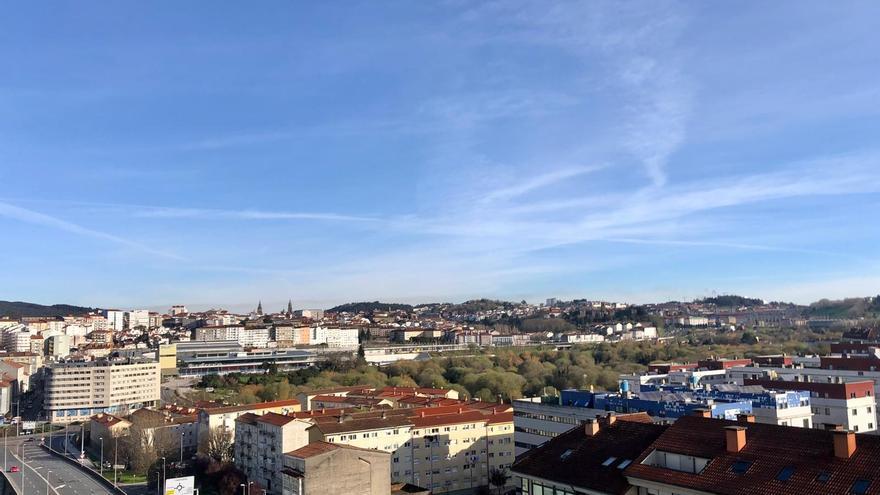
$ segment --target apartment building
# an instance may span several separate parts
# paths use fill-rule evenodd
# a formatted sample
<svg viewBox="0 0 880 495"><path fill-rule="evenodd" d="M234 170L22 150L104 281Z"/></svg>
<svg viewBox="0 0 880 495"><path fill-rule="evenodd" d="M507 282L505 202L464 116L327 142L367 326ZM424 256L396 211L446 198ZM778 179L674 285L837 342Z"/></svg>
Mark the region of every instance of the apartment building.
<svg viewBox="0 0 880 495"><path fill-rule="evenodd" d="M269 416L242 415L236 422L236 463L273 487L269 494L277 487L278 478L267 478L265 473L279 462L279 451L299 449L300 430L307 432L307 445L321 442L389 453L390 480L428 487L434 493L452 492L486 486L492 469L507 469L514 461L513 416L510 406L463 402L454 406L402 409L391 409L357 412L352 409L329 409ZM270 450L258 448L261 437ZM305 430L296 420L306 424ZM239 461L239 454L248 457Z"/></svg>
<svg viewBox="0 0 880 495"><path fill-rule="evenodd" d="M808 391L811 397L812 417L812 424L814 428L830 429L841 426L848 430L860 433L877 432L876 415L876 399L874 395L874 383L870 380L842 383L820 383L762 379L758 380L747 379L743 381L747 385L759 385L767 389Z"/></svg>
<svg viewBox="0 0 880 495"><path fill-rule="evenodd" d="M391 477L393 481L401 481L428 488L434 493L452 492L487 485L489 473L494 469L508 469L514 460L514 441L513 414L509 407L473 409L467 403L456 406L450 406L363 413L312 418L315 425L310 431L310 440L346 444L368 449L376 449L391 453Z"/></svg>
<svg viewBox="0 0 880 495"><path fill-rule="evenodd" d="M160 399L160 374L158 361L139 359L104 359L85 362L64 362L52 364L46 367L44 407L48 420L53 423L67 423L87 420L93 415L99 413L124 414L128 411L157 405Z"/></svg>
<svg viewBox="0 0 880 495"><path fill-rule="evenodd" d="M309 422L297 419L292 416L270 412L259 416L252 413L244 413L235 420L234 447L234 458L236 466L247 475L247 480L256 483L270 495L282 495L282 476L283 458L285 453L306 446L309 442L308 428L312 426Z"/></svg>
<svg viewBox="0 0 880 495"><path fill-rule="evenodd" d="M807 384L843 384L857 382L871 381L873 385L872 394L875 398L880 390L880 371L833 369L827 369L797 366L787 367L764 367L750 366L731 368L727 370L728 380L732 383L743 384L747 380L777 380ZM873 424L875 430L880 422L880 414L874 406L874 412ZM820 418L816 421L821 424L827 420L834 421L831 417ZM867 422L856 422L860 428L867 427ZM833 415L839 420L843 420L842 416ZM804 385L804 390L809 390L809 385ZM824 405L820 412L824 413ZM866 404L861 407L868 407ZM853 393L850 391L845 394ZM832 416L829 412L828 416ZM857 414L861 414L860 410Z"/></svg>
<svg viewBox="0 0 880 495"><path fill-rule="evenodd" d="M237 418L248 413L259 415L268 413L287 414L301 411L300 401L296 399L283 400L251 404L218 407L201 409L198 413L198 437L200 442L204 440L211 431L218 429L225 431L234 436Z"/></svg>
<svg viewBox="0 0 880 495"><path fill-rule="evenodd" d="M236 341L240 346L251 348L263 348L267 347L270 340L270 329L267 327L246 327L242 325L220 325L216 326L208 326L200 327L195 330L193 340L198 341Z"/></svg>
<svg viewBox="0 0 880 495"><path fill-rule="evenodd" d="M607 414L604 410L573 406L560 405L558 401L552 402L542 402L541 398L518 399L512 402L513 409L515 436L515 453L517 457L531 449L535 448L585 422Z"/></svg>
<svg viewBox="0 0 880 495"><path fill-rule="evenodd" d="M283 455L282 482L282 495L322 495L332 493L338 493L364 495L388 495L391 484L390 474L390 454L386 452L359 448L348 445L323 442L315 442Z"/></svg>

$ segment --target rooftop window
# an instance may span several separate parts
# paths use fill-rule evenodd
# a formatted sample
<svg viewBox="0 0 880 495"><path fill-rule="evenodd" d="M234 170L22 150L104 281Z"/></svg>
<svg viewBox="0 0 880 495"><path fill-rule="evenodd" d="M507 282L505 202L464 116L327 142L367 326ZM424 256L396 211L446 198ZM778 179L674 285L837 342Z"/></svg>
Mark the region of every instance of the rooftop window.
<svg viewBox="0 0 880 495"><path fill-rule="evenodd" d="M572 450L571 449L567 449L559 456L560 460L565 460L572 454Z"/></svg>
<svg viewBox="0 0 880 495"><path fill-rule="evenodd" d="M791 477L794 472L794 467L788 466L781 469L777 475L775 480L782 481L787 481Z"/></svg>
<svg viewBox="0 0 880 495"><path fill-rule="evenodd" d="M871 483L869 480L859 479L854 482L850 491L851 494L856 495L862 495L866 494L869 487Z"/></svg>
<svg viewBox="0 0 880 495"><path fill-rule="evenodd" d="M604 466L609 466L614 463L617 459L617 458L612 456L612 457L607 458L602 464Z"/></svg>
<svg viewBox="0 0 880 495"><path fill-rule="evenodd" d="M752 465L752 461L745 461L741 460L739 461L735 461L731 467L731 471L736 474L743 474L747 472Z"/></svg>
<svg viewBox="0 0 880 495"><path fill-rule="evenodd" d="M829 481L831 477L831 473L826 471L822 471L817 475L816 480L816 481L821 483L825 483Z"/></svg>
<svg viewBox="0 0 880 495"><path fill-rule="evenodd" d="M632 463L632 460L626 459L625 459L616 467L619 469L624 469Z"/></svg>

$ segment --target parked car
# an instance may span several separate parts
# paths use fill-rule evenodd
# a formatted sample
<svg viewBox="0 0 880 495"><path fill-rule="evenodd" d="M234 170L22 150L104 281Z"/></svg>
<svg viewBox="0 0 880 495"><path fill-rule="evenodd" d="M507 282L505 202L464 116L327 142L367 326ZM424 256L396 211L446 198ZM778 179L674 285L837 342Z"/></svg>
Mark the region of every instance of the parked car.
<svg viewBox="0 0 880 495"><path fill-rule="evenodd" d="M10 467L9 472L14 473L16 473L20 471L20 467L14 465Z"/></svg>

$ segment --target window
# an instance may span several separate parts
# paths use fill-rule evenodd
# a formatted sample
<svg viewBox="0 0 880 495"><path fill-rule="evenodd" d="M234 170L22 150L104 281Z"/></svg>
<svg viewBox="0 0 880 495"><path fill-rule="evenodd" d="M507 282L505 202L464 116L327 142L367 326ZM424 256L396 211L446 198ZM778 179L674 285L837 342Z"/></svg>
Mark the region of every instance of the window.
<svg viewBox="0 0 880 495"><path fill-rule="evenodd" d="M826 483L830 480L831 476L831 473L826 471L822 471L817 475L816 480L818 482L822 483Z"/></svg>
<svg viewBox="0 0 880 495"><path fill-rule="evenodd" d="M734 462L731 468L731 472L738 474L743 474L747 472L752 464L752 462L748 461L744 461L740 460Z"/></svg>
<svg viewBox="0 0 880 495"><path fill-rule="evenodd" d="M560 460L565 460L572 454L572 450L571 449L567 449L559 456Z"/></svg>
<svg viewBox="0 0 880 495"><path fill-rule="evenodd" d="M777 475L775 480L782 481L788 481L794 472L794 467L788 466L781 469Z"/></svg>
<svg viewBox="0 0 880 495"><path fill-rule="evenodd" d="M851 488L850 493L854 495L862 495L866 494L869 487L871 483L869 480L859 479L854 482Z"/></svg>
<svg viewBox="0 0 880 495"><path fill-rule="evenodd" d="M602 464L604 466L609 466L614 463L617 459L617 458L612 456L612 457L607 458Z"/></svg>
<svg viewBox="0 0 880 495"><path fill-rule="evenodd" d="M617 467L619 469L624 469L632 463L632 460L626 459L620 463Z"/></svg>

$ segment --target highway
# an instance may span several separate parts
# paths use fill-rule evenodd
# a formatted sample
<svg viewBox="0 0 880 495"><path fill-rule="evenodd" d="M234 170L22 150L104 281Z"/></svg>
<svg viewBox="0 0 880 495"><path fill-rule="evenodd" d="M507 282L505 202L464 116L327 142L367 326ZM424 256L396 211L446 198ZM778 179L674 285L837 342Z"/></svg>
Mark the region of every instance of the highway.
<svg viewBox="0 0 880 495"><path fill-rule="evenodd" d="M0 445L4 459L4 469L14 488L20 495L37 495L47 493L54 495L111 495L110 491L94 478L74 465L47 452L39 444L39 437L30 442L26 439L11 437L5 440L6 446ZM13 465L21 470L17 473L9 472ZM63 441L63 436L56 439L56 446L62 446L57 440Z"/></svg>

